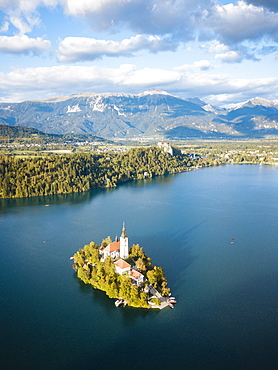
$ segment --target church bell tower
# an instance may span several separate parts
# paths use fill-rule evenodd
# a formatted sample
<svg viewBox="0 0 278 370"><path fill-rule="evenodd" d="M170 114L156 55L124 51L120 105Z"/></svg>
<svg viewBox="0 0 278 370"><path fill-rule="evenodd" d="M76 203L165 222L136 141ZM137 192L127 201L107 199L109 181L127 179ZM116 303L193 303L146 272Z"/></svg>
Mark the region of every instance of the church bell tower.
<svg viewBox="0 0 278 370"><path fill-rule="evenodd" d="M122 233L120 237L120 256L123 260L124 259L128 258L128 238L126 232L125 223L123 223Z"/></svg>

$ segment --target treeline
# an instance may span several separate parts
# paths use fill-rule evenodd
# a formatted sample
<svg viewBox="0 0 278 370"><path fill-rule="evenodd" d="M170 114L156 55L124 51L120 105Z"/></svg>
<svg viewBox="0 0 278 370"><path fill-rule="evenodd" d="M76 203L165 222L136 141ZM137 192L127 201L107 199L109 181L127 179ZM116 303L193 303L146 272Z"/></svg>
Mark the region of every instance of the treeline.
<svg viewBox="0 0 278 370"><path fill-rule="evenodd" d="M90 141L109 142L109 141L97 136L89 134L72 134L74 133L66 134L48 134L34 128L21 126L10 125L0 124L0 141L12 141L20 139L16 141L33 142L58 143L80 141Z"/></svg>
<svg viewBox="0 0 278 370"><path fill-rule="evenodd" d="M97 188L104 187L112 187L122 182L156 176L165 174L185 171L188 167L192 166L192 161L185 155L170 156L169 154L163 152L158 148L152 147L150 148L138 148L132 149L125 153L117 154L98 155L88 154L54 155L46 157L27 157L21 158L17 156L0 155L0 197L5 198L40 196L67 193L86 191Z"/></svg>
<svg viewBox="0 0 278 370"><path fill-rule="evenodd" d="M0 124L0 137L4 138L8 138L12 139L22 137L32 137L32 135L38 135L45 136L46 134L34 128L25 127L21 126L8 125Z"/></svg>
<svg viewBox="0 0 278 370"><path fill-rule="evenodd" d="M85 246L74 254L74 268L77 272L77 276L86 284L91 284L94 288L105 291L109 298L120 298L125 300L129 306L146 308L149 307L148 302L151 296L150 290L145 288L151 284L165 296L169 294L170 290L167 286L167 281L165 277L162 267L153 266L150 258L146 256L141 247L137 244L132 246L130 249L128 262L135 265L139 271L138 262L141 267L141 270L147 279L141 285L134 284L128 274L120 275L116 273L114 261L109 256L102 262L99 250L99 246L92 242ZM155 299L154 303L158 304L159 299Z"/></svg>

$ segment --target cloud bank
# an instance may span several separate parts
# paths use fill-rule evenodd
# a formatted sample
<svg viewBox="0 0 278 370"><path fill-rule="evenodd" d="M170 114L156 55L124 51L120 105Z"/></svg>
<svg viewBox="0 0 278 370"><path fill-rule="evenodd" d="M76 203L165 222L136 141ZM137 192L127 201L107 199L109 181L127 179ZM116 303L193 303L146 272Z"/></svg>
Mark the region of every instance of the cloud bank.
<svg viewBox="0 0 278 370"><path fill-rule="evenodd" d="M30 38L26 35L17 35L12 37L4 36L0 36L0 52L4 53L17 54L30 54L37 55L44 51L49 49L51 45L50 41L44 39L39 37L37 38Z"/></svg>
<svg viewBox="0 0 278 370"><path fill-rule="evenodd" d="M29 33L41 24L40 13L41 8L53 9L59 5L68 16L75 17L86 23L94 30L100 32L107 31L116 33L124 29L128 30L135 35L128 40L118 40L120 41L90 39L86 38L69 36L60 41L58 51L58 61L68 63L83 60L92 60L106 56L121 56L141 50L148 50L152 52L174 50L179 44L183 44L196 39L202 42L216 41L228 47L230 54L237 51L243 42L256 43L260 40L266 39L278 43L278 2L274 0L243 0L224 5L215 0L165 0L161 1L149 0L96 0L92 1L84 0L0 0L0 9L6 17L1 27L5 31L10 25L17 29L20 35ZM245 58L250 59L253 48L246 48L246 54L241 49L241 57L234 59L235 63ZM228 56L226 57L219 57L223 62L234 60ZM156 38L156 42L149 39ZM90 50L86 53L85 47Z"/></svg>
<svg viewBox="0 0 278 370"><path fill-rule="evenodd" d="M229 75L208 73L207 70L212 67L209 62L204 60L195 62L190 65L184 65L169 70L157 68L146 68L138 69L132 64L122 65L118 68L110 68L91 66L60 66L33 68L15 68L9 73L0 73L0 93L3 101L10 102L32 99L35 95L38 99L53 96L53 90L56 95L67 95L79 92L105 92L120 93L124 91L131 93L138 93L151 88L161 89L180 96L189 97L197 96L212 104L234 103L249 99L251 90L253 96L259 96L277 100L278 78L238 79L233 79Z"/></svg>
<svg viewBox="0 0 278 370"><path fill-rule="evenodd" d="M81 91L102 91L139 93L149 88L156 88L166 90L174 94L185 96L197 96L213 104L224 102L236 102L248 99L250 94L270 98L277 99L277 78L236 79L229 75L217 73L217 68L232 68L234 64L242 64L246 61L261 61L265 56L278 55L278 2L273 0L238 0L225 5L216 0L40 0L0 0L0 12L2 19L0 25L0 54L24 56L23 66L29 55L40 55L49 50L48 57L57 56L51 63L59 65L33 68L12 68L9 73L0 72L0 90L3 101L17 101L53 95L53 90L57 95L75 93ZM165 66L169 58L169 52L173 52L172 67L175 56L179 55L181 65L170 68L150 68L145 58L146 53L158 54L168 51ZM145 68L138 68L132 64L123 64L114 68L87 66L91 61L107 58L129 57L136 61L135 56L141 56L140 63L145 62ZM52 10L61 15L61 25L57 25L57 34L51 30L51 24L43 24L51 19ZM190 45L194 45L196 53L201 50L201 60L194 60L195 55L190 54ZM72 24L84 25L83 29L69 29ZM63 21L67 22L67 28L63 28ZM157 59L158 66L161 59Z"/></svg>
<svg viewBox="0 0 278 370"><path fill-rule="evenodd" d="M164 51L169 50L174 51L178 46L165 38L164 39L158 36L153 36L145 37L142 35L137 35L137 36L119 41L103 40L97 40L93 38L77 37L68 37L60 42L58 50L58 62L68 63L73 62L100 59L104 56L131 56L134 52L146 49L147 50L153 53L164 50Z"/></svg>

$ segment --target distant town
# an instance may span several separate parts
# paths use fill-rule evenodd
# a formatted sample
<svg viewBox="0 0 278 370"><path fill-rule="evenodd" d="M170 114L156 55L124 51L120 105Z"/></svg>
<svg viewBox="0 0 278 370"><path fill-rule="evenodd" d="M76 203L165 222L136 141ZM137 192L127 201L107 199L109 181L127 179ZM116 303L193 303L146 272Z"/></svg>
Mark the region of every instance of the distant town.
<svg viewBox="0 0 278 370"><path fill-rule="evenodd" d="M198 141L191 140L187 141L176 141L166 142L173 147L179 147L182 153L187 155L192 158L202 157L213 163L214 165L228 163L242 163L265 164L278 164L278 140L237 140L233 141L199 140ZM113 143L105 143L97 141L74 141L37 143L27 142L9 142L0 140L0 154L25 155L36 154L34 155L52 154L89 153L123 153L129 150L131 147L143 145L147 147L154 144L159 146L164 145L164 142L159 142L153 138L149 137L147 138L118 139ZM131 146L130 142L134 143Z"/></svg>

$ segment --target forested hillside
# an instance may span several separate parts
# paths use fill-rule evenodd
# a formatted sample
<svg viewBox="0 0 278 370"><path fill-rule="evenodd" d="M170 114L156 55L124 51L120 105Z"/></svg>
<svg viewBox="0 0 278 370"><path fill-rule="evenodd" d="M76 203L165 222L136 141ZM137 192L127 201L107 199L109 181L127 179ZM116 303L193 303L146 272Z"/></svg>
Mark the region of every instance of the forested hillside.
<svg viewBox="0 0 278 370"><path fill-rule="evenodd" d="M37 135L43 136L47 135L38 130L33 128L16 126L10 125L12 126L1 124L0 125L0 138L10 138L12 139L20 137L26 138L27 137L32 137L32 135ZM49 135L52 136L56 136L54 135Z"/></svg>
<svg viewBox="0 0 278 370"><path fill-rule="evenodd" d="M46 142L48 143L53 142L60 143L64 142L81 141L108 141L104 139L94 135L86 134L73 134L73 133L61 135L62 134L48 134L31 127L8 125L0 124L0 142L4 141L12 142L17 140L31 142Z"/></svg>
<svg viewBox="0 0 278 370"><path fill-rule="evenodd" d="M5 198L38 196L56 194L86 191L96 188L105 187L112 187L124 181L146 178L169 173L182 172L192 165L192 161L185 155L180 155L172 156L155 147L150 148L140 148L132 149L125 153L101 155L83 154L62 155L60 156L54 155L47 157L30 157L22 158L14 156L0 156L0 197Z"/></svg>

